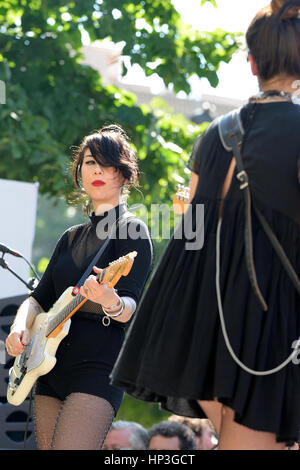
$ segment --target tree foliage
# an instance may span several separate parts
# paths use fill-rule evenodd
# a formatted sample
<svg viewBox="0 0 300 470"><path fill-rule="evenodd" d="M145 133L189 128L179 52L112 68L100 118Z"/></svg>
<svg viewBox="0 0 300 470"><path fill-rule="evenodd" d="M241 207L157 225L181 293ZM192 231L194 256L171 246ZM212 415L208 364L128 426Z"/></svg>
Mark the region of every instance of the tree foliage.
<svg viewBox="0 0 300 470"><path fill-rule="evenodd" d="M139 64L148 76L158 74L167 86L178 92L190 92L189 78L195 75L205 78L215 87L218 82L217 72L221 62L228 62L238 46L238 37L220 29L210 33L195 30L183 23L171 0L2 0L0 6L0 78L6 85L6 103L0 105L0 178L39 183L39 193L60 200L69 195L73 188L68 169L72 153L71 148L78 145L84 136L107 123L117 122L123 126L131 138L140 159L142 199L139 192L133 192L131 203L142 203L149 207L152 203L171 202L179 176L185 178L184 168L195 139L204 129L187 121L183 116L179 116L156 100L151 106L137 106L135 95L111 85L103 86L99 73L82 63L82 34L88 34L91 41L107 39L123 43L123 54L130 58L130 65ZM42 245L51 239L52 244L46 256L50 254L64 222L62 218L67 208L52 213L54 221L41 210L38 216L37 234ZM163 243L157 246L157 260L163 247ZM215 5L215 0L201 0L202 4L209 2Z"/></svg>
<svg viewBox="0 0 300 470"><path fill-rule="evenodd" d="M98 73L81 63L82 30L88 33L91 41L108 38L115 42L123 41L124 45L123 54L130 57L131 64L139 64L149 76L155 72L163 79L166 85L172 85L175 91L190 91L188 78L195 74L206 78L214 85L218 83L217 70L221 61L229 61L238 44L232 34L219 30L212 33L198 32L183 24L178 13L170 0L96 0L7 0L1 3L0 12L1 34L0 39L0 79L6 83L7 101L0 109L0 177L11 179L40 182L40 192L58 196L64 195L70 191L71 187L67 174L67 163L70 158L70 147L79 143L83 136L107 122L119 122L129 133L142 161L142 171L145 176L146 189L157 194L157 174L164 180L169 180L169 167L182 172L182 163L186 160L195 137L199 132L197 126L190 126L182 119L180 123L172 116L157 118L149 107L136 105L134 95L120 90L113 86L103 86ZM173 142L183 149L180 155L170 149L167 142ZM159 198L169 196L162 186L159 191ZM173 192L175 183L167 186ZM158 134L162 139L158 143ZM153 166L156 172L153 176Z"/></svg>

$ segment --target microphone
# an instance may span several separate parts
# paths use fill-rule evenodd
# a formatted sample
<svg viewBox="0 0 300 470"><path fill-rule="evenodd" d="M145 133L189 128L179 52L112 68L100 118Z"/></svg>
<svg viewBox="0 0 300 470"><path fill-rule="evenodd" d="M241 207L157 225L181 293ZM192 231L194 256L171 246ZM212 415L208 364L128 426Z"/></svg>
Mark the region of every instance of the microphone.
<svg viewBox="0 0 300 470"><path fill-rule="evenodd" d="M0 252L5 253L11 254L12 255L16 257L22 257L20 258L24 257L19 253L18 252L11 249L5 245L4 244L0 244Z"/></svg>

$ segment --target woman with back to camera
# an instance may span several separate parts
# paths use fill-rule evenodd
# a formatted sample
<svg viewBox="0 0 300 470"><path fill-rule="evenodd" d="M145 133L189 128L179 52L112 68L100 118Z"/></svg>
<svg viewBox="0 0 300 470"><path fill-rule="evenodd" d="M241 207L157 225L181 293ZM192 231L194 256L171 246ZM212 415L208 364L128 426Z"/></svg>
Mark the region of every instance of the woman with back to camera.
<svg viewBox="0 0 300 470"><path fill-rule="evenodd" d="M204 244L201 250L187 250L185 237L173 237L160 261L111 375L112 383L121 387L136 398L160 402L164 408L178 415L211 419L220 437L219 450L263 449L281 450L297 441L300 427L300 365L290 356L300 335L300 297L253 209L251 214L254 261L258 285L267 305L266 310L256 295L246 264L245 221L245 203L237 176L236 161L231 151L226 151L219 136L219 120L215 120L196 143L192 155L191 206L181 222L191 215L193 219L197 204L205 204ZM300 108L294 99L300 82L300 1L274 1L259 12L250 25L246 35L252 72L258 78L260 93L241 109L241 119L245 132L241 148L245 170L248 175L253 204L266 218L298 276L300 272ZM217 285L218 273L218 238L220 242L220 271L219 282L224 320L231 348L225 340Z"/></svg>
<svg viewBox="0 0 300 470"><path fill-rule="evenodd" d="M135 216L126 219L127 208L122 196L124 190L136 185L138 180L138 162L125 133L119 126L111 125L85 137L75 155L73 163L73 180L81 195L92 204L93 211L88 222L68 229L60 238L41 281L31 295L20 307L6 341L7 352L14 357L21 354L28 339L28 330L32 325L36 315L49 309L69 286L76 286L109 234L111 238L96 266L106 267L111 262L133 251L138 252L128 276L121 277L114 289L105 284L99 285L94 275L90 274L79 291L88 300L73 317L69 333L61 342L56 353L57 363L48 374L38 379L34 399L37 444L40 450L55 449L101 449L112 422L121 404L123 391L109 383L109 376L124 339L124 329L134 313L152 264L152 245L147 226ZM102 270L94 266L95 275Z"/></svg>

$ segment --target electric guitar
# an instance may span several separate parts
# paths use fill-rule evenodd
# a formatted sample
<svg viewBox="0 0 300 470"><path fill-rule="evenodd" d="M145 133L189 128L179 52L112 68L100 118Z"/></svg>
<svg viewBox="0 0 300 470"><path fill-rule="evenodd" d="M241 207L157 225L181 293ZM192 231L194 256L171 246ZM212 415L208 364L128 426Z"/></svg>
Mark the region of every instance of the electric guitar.
<svg viewBox="0 0 300 470"><path fill-rule="evenodd" d="M173 198L173 207L175 214L181 215L185 213L189 205L190 190L189 187L186 187L182 185L177 185L177 191Z"/></svg>
<svg viewBox="0 0 300 470"><path fill-rule="evenodd" d="M88 299L79 294L79 287L68 287L63 293L50 310L46 313L44 312L38 315L29 331L29 342L24 348L23 353L16 357L13 366L9 371L9 380L7 390L7 400L11 405L19 406L26 398L39 376L47 374L56 364L56 352L59 345L63 338L68 334L71 323L71 318L82 306ZM100 285L106 283L111 288L117 283L122 276L127 276L131 269L137 252L133 251L115 261L111 262L103 271L96 276Z"/></svg>

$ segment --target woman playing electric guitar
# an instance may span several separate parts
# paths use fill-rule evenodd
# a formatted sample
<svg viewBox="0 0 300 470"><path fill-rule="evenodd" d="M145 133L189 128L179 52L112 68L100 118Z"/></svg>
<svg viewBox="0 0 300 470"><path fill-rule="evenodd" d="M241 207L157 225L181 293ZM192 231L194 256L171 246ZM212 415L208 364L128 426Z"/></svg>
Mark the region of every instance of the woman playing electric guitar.
<svg viewBox="0 0 300 470"><path fill-rule="evenodd" d="M61 342L56 353L57 363L51 371L38 379L34 399L36 436L39 449L101 449L107 433L121 404L123 393L121 389L110 384L109 376L124 339L124 330L136 309L152 264L152 245L147 227L139 218L123 219L126 212L125 191L137 183L139 173L137 159L123 130L118 126L108 126L84 138L75 156L73 164L73 177L76 187L93 208L87 223L68 229L60 238L41 281L32 294L20 307L6 341L7 352L13 356L21 355L28 340L28 332L37 314L48 310L69 286L75 286L113 227L117 227L116 236L111 239L101 257L100 266L105 267L112 261L136 250L137 256L129 274L118 281L115 289L99 284L95 278L102 270L95 267L80 289L80 294L88 299L81 309L73 316L69 333ZM129 233L140 234L131 238Z"/></svg>

